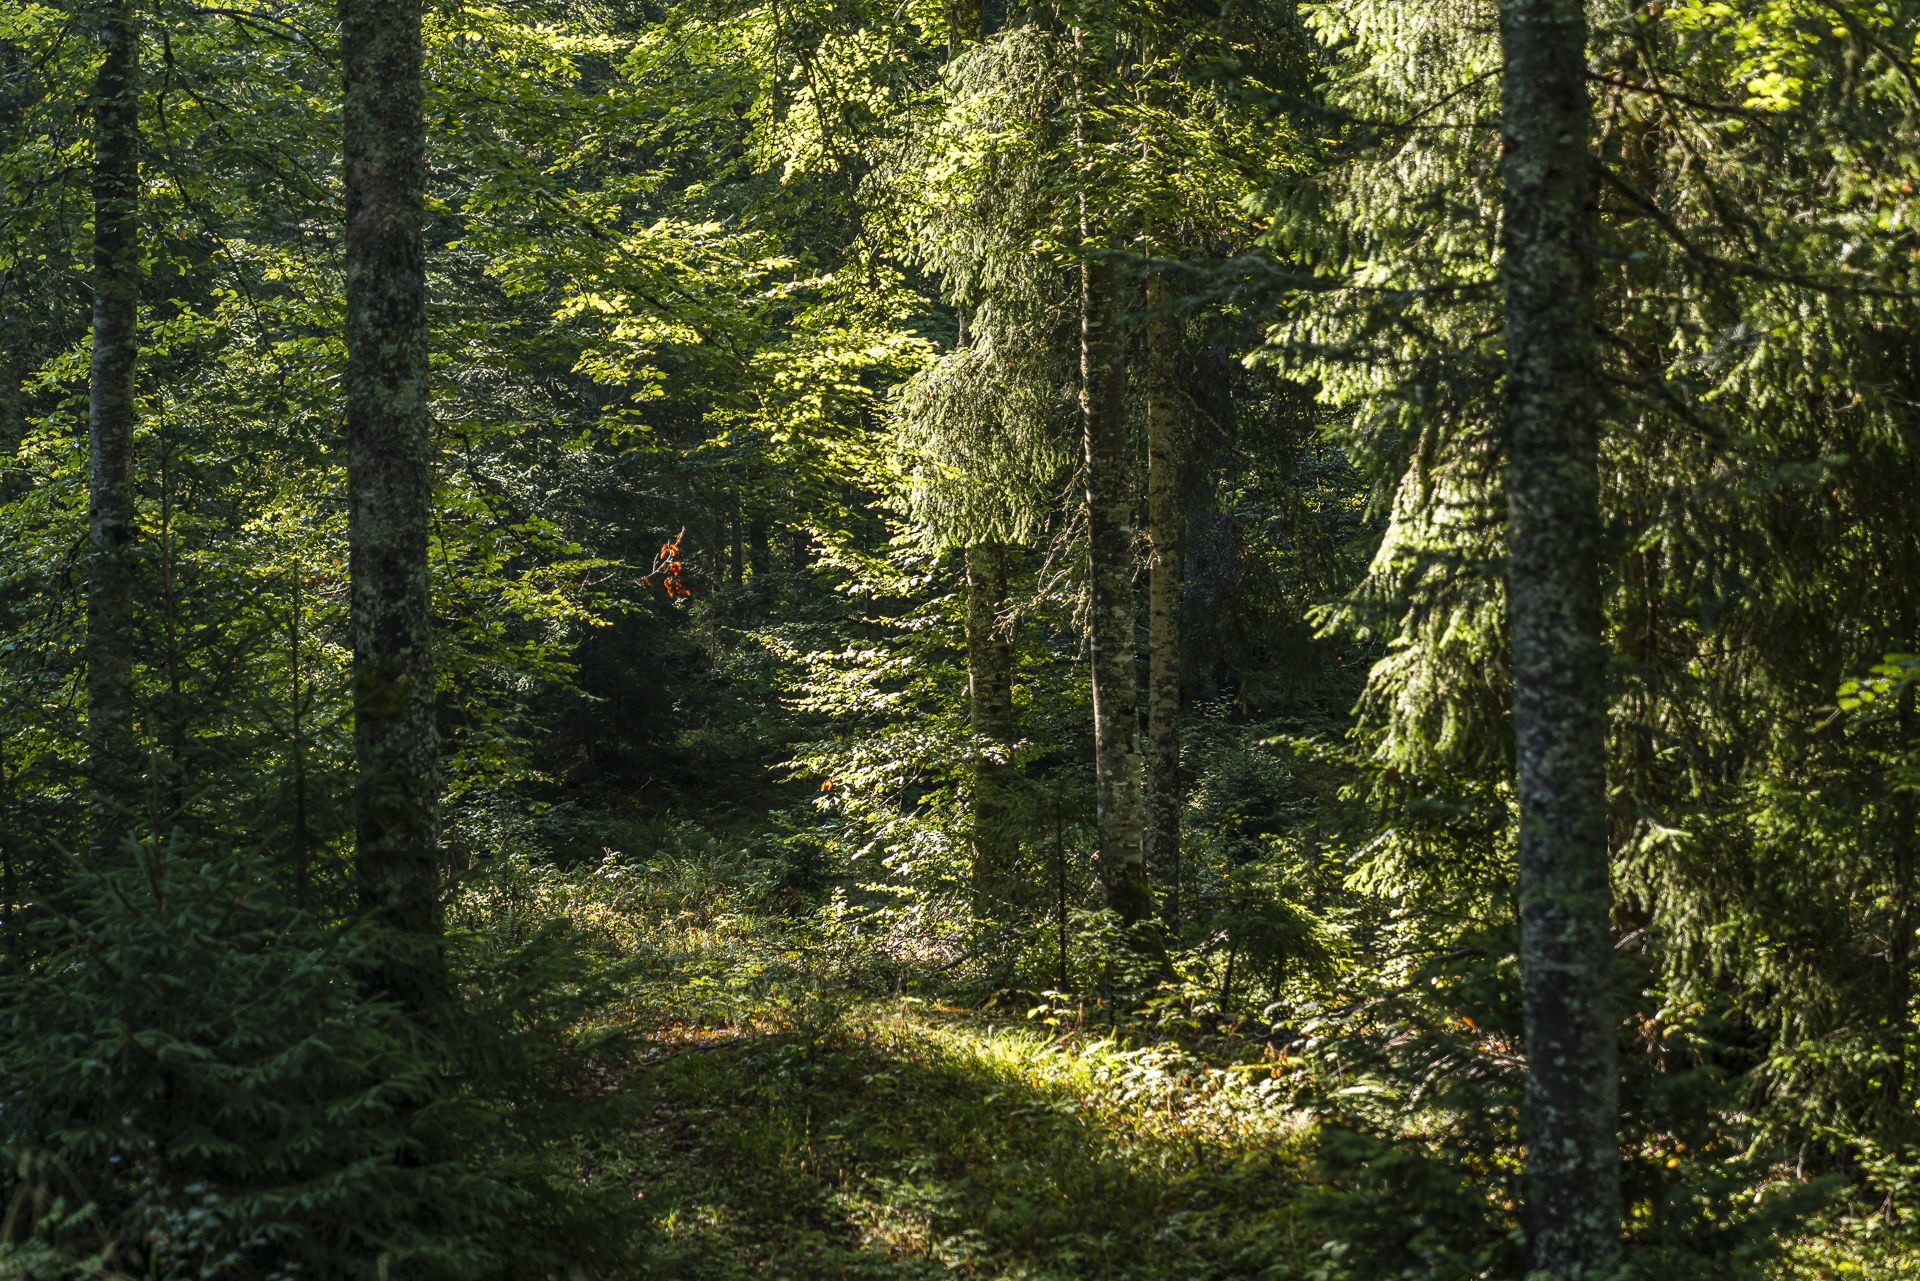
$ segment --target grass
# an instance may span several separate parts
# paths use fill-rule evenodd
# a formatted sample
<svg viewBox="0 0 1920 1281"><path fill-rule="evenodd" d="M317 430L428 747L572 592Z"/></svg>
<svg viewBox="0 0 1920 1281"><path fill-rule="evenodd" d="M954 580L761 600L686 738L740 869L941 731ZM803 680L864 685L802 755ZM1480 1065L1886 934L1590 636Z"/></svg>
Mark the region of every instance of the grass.
<svg viewBox="0 0 1920 1281"><path fill-rule="evenodd" d="M610 960L629 968L628 999L615 1014L644 1048L603 1085L621 1092L631 1124L580 1139L577 1175L632 1198L646 1229L631 1268L607 1276L697 1281L968 1277L1006 1281L1094 1278L1158 1281L1302 1278L1339 1273L1301 1212L1323 1194L1307 1173L1312 1137L1282 1102L1294 1063L1281 1059L1225 1064L1170 1045L1127 1046L1055 1008L1063 1022L1042 1025L1016 1011L970 1010L904 995L927 970L821 912L801 922L758 908L766 894L734 892L741 861L715 846L658 860L645 870L610 859L598 869L491 880L487 899L469 901L470 925L505 942L542 921L565 916ZM1920 1281L1905 1229L1881 1234L1828 1230L1793 1243L1780 1281Z"/></svg>
<svg viewBox="0 0 1920 1281"><path fill-rule="evenodd" d="M1109 1041L1064 1039L906 1003L848 1006L809 1002L793 1008L785 1025L683 1027L658 1041L632 1083L652 1121L626 1138L619 1165L658 1210L646 1275L667 1278L1218 1278L1281 1275L1304 1253L1293 1222L1302 1163L1288 1121L1243 1074L1212 1073L1150 1051L1126 1051Z"/></svg>
<svg viewBox="0 0 1920 1281"><path fill-rule="evenodd" d="M1058 1031L1020 1017L970 1012L909 997L874 998L901 980L871 944L834 930L751 911L726 886L738 860L704 849L640 873L616 861L566 876L496 877L467 922L505 941L542 920L564 915L635 973L622 1018L646 1045L618 1083L641 1122L622 1132L593 1135L580 1149L581 1176L631 1188L651 1226L636 1276L701 1281L858 1278L1132 1278L1188 1281L1292 1275L1305 1250L1294 1222L1304 1163L1294 1125L1273 1094L1283 1063L1226 1071L1165 1048L1128 1048L1087 1029Z"/></svg>

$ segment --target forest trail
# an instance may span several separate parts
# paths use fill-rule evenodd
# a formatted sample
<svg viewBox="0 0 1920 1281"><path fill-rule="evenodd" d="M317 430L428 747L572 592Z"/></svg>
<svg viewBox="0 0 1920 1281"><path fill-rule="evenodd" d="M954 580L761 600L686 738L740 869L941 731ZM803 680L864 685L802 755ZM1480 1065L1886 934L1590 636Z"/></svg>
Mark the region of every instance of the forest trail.
<svg viewBox="0 0 1920 1281"><path fill-rule="evenodd" d="M1310 1248L1295 1220L1303 1167L1292 1119L1257 1082L1277 1079L1271 1066L1224 1073L1152 1048L1129 1051L1089 1032L1052 1036L1024 1021L908 1001L838 1003L811 998L765 1008L752 1020L671 1025L658 1031L627 1083L645 1120L596 1158L618 1164L657 1211L646 1275L715 1281L727 1278L1252 1278L1303 1261Z"/></svg>

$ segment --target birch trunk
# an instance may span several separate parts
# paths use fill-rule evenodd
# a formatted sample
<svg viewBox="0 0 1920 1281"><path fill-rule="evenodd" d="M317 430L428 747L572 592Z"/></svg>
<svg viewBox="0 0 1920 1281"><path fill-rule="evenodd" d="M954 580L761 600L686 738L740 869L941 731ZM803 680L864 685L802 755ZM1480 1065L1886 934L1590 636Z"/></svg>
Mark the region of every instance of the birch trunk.
<svg viewBox="0 0 1920 1281"><path fill-rule="evenodd" d="M1145 854L1149 868L1168 888L1166 916L1177 927L1180 910L1180 784L1179 727L1183 668L1180 629L1182 559L1178 480L1177 406L1180 333L1177 319L1170 313L1171 291L1163 277L1155 274L1148 282L1147 307L1154 316L1147 329L1148 494L1150 565L1149 625L1150 649Z"/></svg>
<svg viewBox="0 0 1920 1281"><path fill-rule="evenodd" d="M341 6L346 234L346 388L355 707L357 878L363 908L405 934L431 939L441 932L436 851L439 774L428 542L433 479L433 453L427 398L427 327L425 315L423 57L419 0L344 0ZM439 1003L442 984L437 952L430 947L392 960L378 982L408 1009L425 1010Z"/></svg>
<svg viewBox="0 0 1920 1281"><path fill-rule="evenodd" d="M97 856L119 843L141 805L143 769L132 726L132 669L136 649L132 545L137 537L133 459L137 409L135 378L139 351L137 322L141 281L138 224L139 168L139 31L129 0L112 0L104 8L98 37L105 53L95 82L92 192L94 200L93 303L89 397L89 544L87 656L88 751L93 806L90 845Z"/></svg>
<svg viewBox="0 0 1920 1281"><path fill-rule="evenodd" d="M1143 779L1135 656L1135 610L1132 581L1132 517L1125 397L1124 340L1119 326L1118 283L1111 265L1090 260L1081 267L1081 392L1090 547L1092 686L1095 737L1098 868L1104 903L1130 925L1147 918L1154 910L1143 849Z"/></svg>
<svg viewBox="0 0 1920 1281"><path fill-rule="evenodd" d="M971 730L974 742L973 860L972 883L976 916L1005 917L1014 905L1017 846L1009 820L1014 771L1009 755L1016 735L1012 697L1013 649L1010 631L1003 616L1007 595L1006 548L998 542L984 542L967 549L968 601L967 631Z"/></svg>
<svg viewBox="0 0 1920 1281"><path fill-rule="evenodd" d="M1525 1221L1528 1271L1571 1281L1609 1276L1618 1263L1620 1208L1615 1026L1612 1015L1606 759L1606 653L1602 630L1596 357L1592 334L1591 227L1588 144L1592 117L1585 87L1586 16L1582 0L1501 0L1504 232L1510 591L1520 835L1521 959L1532 1134L1527 1153Z"/></svg>

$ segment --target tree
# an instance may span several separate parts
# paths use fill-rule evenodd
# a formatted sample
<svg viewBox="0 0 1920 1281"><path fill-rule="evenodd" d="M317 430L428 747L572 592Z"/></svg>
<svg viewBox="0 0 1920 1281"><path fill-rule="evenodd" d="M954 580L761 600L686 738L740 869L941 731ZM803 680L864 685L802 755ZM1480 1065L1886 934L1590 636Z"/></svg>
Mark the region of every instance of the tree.
<svg viewBox="0 0 1920 1281"><path fill-rule="evenodd" d="M1144 851L1144 762L1141 754L1133 581L1133 516L1131 456L1129 452L1122 280L1110 253L1110 238L1124 231L1108 222L1097 157L1108 141L1100 107L1110 79L1111 32L1079 26L1075 28L1075 137L1079 212L1080 395L1090 589L1089 625L1095 753L1098 873L1104 902L1128 924L1146 919L1154 910Z"/></svg>
<svg viewBox="0 0 1920 1281"><path fill-rule="evenodd" d="M99 36L104 52L93 89L94 159L93 313L88 422L89 559L86 639L88 750L93 802L90 844L96 855L113 848L142 804L140 753L133 726L135 631L134 545L138 535L133 459L138 410L136 383L139 355L140 254L139 217L140 163L140 33L130 0L113 0L102 9Z"/></svg>
<svg viewBox="0 0 1920 1281"><path fill-rule="evenodd" d="M1608 715L1600 572L1601 534L1589 148L1592 132L1587 86L1585 0L1502 0L1503 293L1505 306L1509 590L1518 809L1522 979L1532 1138L1528 1146L1526 1221L1529 1269L1569 1281L1610 1276L1618 1259L1620 1222L1616 1034L1612 1012L1611 902L1606 779Z"/></svg>
<svg viewBox="0 0 1920 1281"><path fill-rule="evenodd" d="M1182 605L1182 521L1178 464L1180 324L1172 309L1172 291L1162 273L1149 278L1146 369L1148 436L1148 533L1150 552L1148 719L1150 737L1147 768L1145 855L1154 873L1170 887L1166 916L1177 924L1179 913L1181 815L1180 756L1180 719L1183 667L1180 628Z"/></svg>
<svg viewBox="0 0 1920 1281"><path fill-rule="evenodd" d="M437 813L440 770L428 542L434 479L434 452L427 398L428 355L423 230L426 173L421 18L418 0L345 0L342 6L343 153L346 193L346 393L355 752L360 777L356 799L357 875L362 907L402 934L430 939L439 933ZM415 1011L438 1004L440 984L437 956L408 951L390 963L376 984Z"/></svg>

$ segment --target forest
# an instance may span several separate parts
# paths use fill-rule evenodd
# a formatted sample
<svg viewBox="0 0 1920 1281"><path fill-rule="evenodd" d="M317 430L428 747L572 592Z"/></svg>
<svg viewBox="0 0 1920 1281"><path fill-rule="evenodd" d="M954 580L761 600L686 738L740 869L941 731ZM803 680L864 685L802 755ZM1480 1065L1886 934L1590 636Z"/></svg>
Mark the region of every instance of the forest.
<svg viewBox="0 0 1920 1281"><path fill-rule="evenodd" d="M1920 1262L1920 0L0 0L0 1280L1067 1281L1913 1281Z"/></svg>

